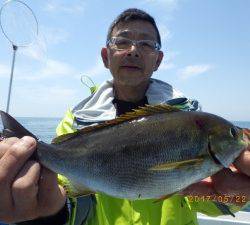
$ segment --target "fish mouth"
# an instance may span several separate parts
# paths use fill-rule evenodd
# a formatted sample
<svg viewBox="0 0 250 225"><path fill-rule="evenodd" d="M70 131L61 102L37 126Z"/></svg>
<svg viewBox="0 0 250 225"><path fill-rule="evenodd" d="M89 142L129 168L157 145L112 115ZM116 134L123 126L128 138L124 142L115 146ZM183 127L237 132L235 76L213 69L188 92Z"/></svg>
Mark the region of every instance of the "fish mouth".
<svg viewBox="0 0 250 225"><path fill-rule="evenodd" d="M215 153L213 152L210 141L208 141L208 149L207 149L209 154L213 160L217 165L223 165L221 166L225 167L217 157Z"/></svg>

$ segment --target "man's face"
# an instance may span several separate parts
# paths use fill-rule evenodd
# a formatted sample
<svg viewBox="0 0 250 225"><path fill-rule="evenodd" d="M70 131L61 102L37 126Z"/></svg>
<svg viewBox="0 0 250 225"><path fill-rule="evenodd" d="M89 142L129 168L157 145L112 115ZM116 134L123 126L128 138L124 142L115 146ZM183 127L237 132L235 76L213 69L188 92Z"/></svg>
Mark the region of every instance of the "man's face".
<svg viewBox="0 0 250 225"><path fill-rule="evenodd" d="M147 51L137 45L133 45L127 49L119 50L111 46L102 49L102 57L105 65L111 72L115 81L123 85L136 86L144 82L148 82L153 72L157 70L159 66L163 56L162 52L157 50ZM133 40L148 40L157 41L157 35L155 29L152 24L146 21L139 20L125 23L120 23L114 28L111 37L122 37Z"/></svg>

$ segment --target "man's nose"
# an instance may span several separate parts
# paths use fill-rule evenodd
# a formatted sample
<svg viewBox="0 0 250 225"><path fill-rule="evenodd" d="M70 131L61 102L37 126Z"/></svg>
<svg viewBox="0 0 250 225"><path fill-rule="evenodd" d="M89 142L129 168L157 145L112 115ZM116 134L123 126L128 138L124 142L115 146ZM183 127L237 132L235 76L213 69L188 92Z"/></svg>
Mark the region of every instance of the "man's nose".
<svg viewBox="0 0 250 225"><path fill-rule="evenodd" d="M138 51L139 50L137 46L135 45L137 44L133 44L128 51L127 55L133 57L138 57L139 59L140 55Z"/></svg>

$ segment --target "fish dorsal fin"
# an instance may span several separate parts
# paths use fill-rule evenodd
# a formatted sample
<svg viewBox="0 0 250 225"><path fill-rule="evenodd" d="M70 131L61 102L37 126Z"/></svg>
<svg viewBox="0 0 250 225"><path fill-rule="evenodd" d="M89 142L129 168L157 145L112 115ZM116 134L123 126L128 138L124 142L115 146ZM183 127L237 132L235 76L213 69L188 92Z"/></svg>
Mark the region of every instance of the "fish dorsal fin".
<svg viewBox="0 0 250 225"><path fill-rule="evenodd" d="M89 126L77 131L78 132L62 135L57 137L51 142L55 144L63 142L79 134L83 134L95 131L102 128L111 126L119 124L124 122L129 121L156 114L165 113L176 112L181 111L181 110L174 106L173 106L166 104L161 104L157 105L147 105L143 107L139 107L138 109L134 109L132 112L128 112L117 117L117 118L110 120L104 122L93 126Z"/></svg>
<svg viewBox="0 0 250 225"><path fill-rule="evenodd" d="M181 110L174 106L172 106L165 104L161 104L159 105L154 105L156 106L149 105L143 106L145 107L139 107L138 109L134 109L132 110L134 111L125 113L114 119L106 121L97 125L93 126L89 126L78 131L78 132L83 133L85 133L93 131L97 129L103 128L109 126L116 125L124 122L129 121L143 117L144 117L156 114L165 113L176 112L181 111Z"/></svg>
<svg viewBox="0 0 250 225"><path fill-rule="evenodd" d="M75 133L70 133L61 135L54 138L51 142L53 144L58 144L68 140L78 135L78 132L73 132Z"/></svg>

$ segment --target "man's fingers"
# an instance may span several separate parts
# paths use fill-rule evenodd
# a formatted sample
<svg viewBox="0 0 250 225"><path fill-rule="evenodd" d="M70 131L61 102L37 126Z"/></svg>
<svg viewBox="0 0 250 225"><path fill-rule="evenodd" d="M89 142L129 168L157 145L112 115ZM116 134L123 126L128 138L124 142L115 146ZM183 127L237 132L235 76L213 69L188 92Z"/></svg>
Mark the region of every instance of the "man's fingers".
<svg viewBox="0 0 250 225"><path fill-rule="evenodd" d="M240 155L234 162L235 167L245 174L249 176L250 176L250 143L250 129L244 128L243 129L243 135L245 142L248 142L248 146L246 150L241 153Z"/></svg>
<svg viewBox="0 0 250 225"><path fill-rule="evenodd" d="M2 158L0 158L0 191L1 189L0 200L1 204L6 209L12 210L13 206L13 201L11 191L11 184L19 170L23 165L26 160L32 153L31 151L28 151L28 155L23 144L19 149L19 144L23 142L16 138L10 138L5 140L4 141L4 146L2 146L2 142L0 142L1 153L4 154ZM1 205L0 207L1 210Z"/></svg>
<svg viewBox="0 0 250 225"><path fill-rule="evenodd" d="M245 174L249 176L250 176L250 150L246 150L244 151L240 154L240 155L234 162L235 167Z"/></svg>
<svg viewBox="0 0 250 225"><path fill-rule="evenodd" d="M35 139L30 137L24 137L12 145L11 145L7 151L4 155L0 160L0 187L5 184L6 185L10 185L10 184L13 180L21 168L28 159L31 156L35 149L36 143Z"/></svg>
<svg viewBox="0 0 250 225"><path fill-rule="evenodd" d="M191 185L186 188L179 193L185 195L197 196L201 197L202 196L212 196L216 194L210 181L208 180L211 178L207 178L207 179Z"/></svg>
<svg viewBox="0 0 250 225"><path fill-rule="evenodd" d="M0 144L0 160L5 153L6 153L7 149L9 149L10 146L17 142L18 142L19 139L15 137L10 137L12 138L7 138L1 141Z"/></svg>
<svg viewBox="0 0 250 225"><path fill-rule="evenodd" d="M244 174L243 173L233 172L229 169L224 169L212 176L212 179L215 190L219 193L224 193L232 196L239 195L244 195L244 193L248 193L250 188L250 178ZM223 182L220 181L224 180L223 181Z"/></svg>
<svg viewBox="0 0 250 225"><path fill-rule="evenodd" d="M235 179L231 185L231 187L227 182L231 181L230 180L230 176L232 179L232 173L230 170L224 169L216 175L216 177L213 176L205 179L200 182L191 185L185 189L181 192L179 193L181 194L188 197L191 202L198 201L208 201L208 200L226 204L228 203L232 203L241 206L245 204L248 200L247 196L246 196L238 191L241 190L242 192L242 187L240 187L232 188L232 184L237 183ZM248 177L243 174L236 173L238 174L234 176L243 176ZM245 187L246 183L245 184L244 182L243 187ZM225 176L226 178L226 184L225 181ZM250 188L249 186L248 189Z"/></svg>
<svg viewBox="0 0 250 225"><path fill-rule="evenodd" d="M246 128L244 128L242 129L243 133L243 138L246 143L248 143L248 145L247 149L250 150L250 129Z"/></svg>
<svg viewBox="0 0 250 225"><path fill-rule="evenodd" d="M12 193L13 197L14 205L16 208L24 210L32 208L32 204L35 208L36 207L37 201L38 187L38 183L40 175L40 165L38 162L32 161L28 161L24 166L15 179L15 180L12 185Z"/></svg>
<svg viewBox="0 0 250 225"><path fill-rule="evenodd" d="M42 167L41 175L39 183L39 192L38 196L39 206L44 215L45 215L49 216L57 213L59 209L63 207L65 203L66 199L66 194L63 188L59 187L58 184L57 180L57 176L58 175L46 168ZM54 208L50 208L48 212L47 207L48 204L52 205L53 202ZM48 193L53 193L53 197L52 194L49 199L48 197ZM56 202L57 204L54 203Z"/></svg>
<svg viewBox="0 0 250 225"><path fill-rule="evenodd" d="M41 202L42 203L45 199L47 195L48 192L55 191L57 188L58 190L57 176L58 175L48 169L44 167L43 166L41 173L40 179L39 181L39 185L40 189L39 190L39 194L38 199L39 197L39 202Z"/></svg>

